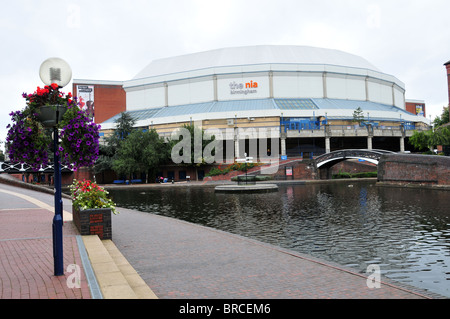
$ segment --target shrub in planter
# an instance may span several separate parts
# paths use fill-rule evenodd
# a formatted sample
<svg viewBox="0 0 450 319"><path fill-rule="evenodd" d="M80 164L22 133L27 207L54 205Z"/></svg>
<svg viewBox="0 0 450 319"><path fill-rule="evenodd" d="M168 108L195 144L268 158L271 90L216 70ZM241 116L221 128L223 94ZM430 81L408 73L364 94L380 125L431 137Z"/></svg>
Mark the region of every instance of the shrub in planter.
<svg viewBox="0 0 450 319"><path fill-rule="evenodd" d="M97 235L102 239L111 239L112 234L111 213L118 214L115 204L108 196L108 192L94 182L87 180L80 181L74 180L70 188L73 204L72 203L73 221L81 235Z"/></svg>

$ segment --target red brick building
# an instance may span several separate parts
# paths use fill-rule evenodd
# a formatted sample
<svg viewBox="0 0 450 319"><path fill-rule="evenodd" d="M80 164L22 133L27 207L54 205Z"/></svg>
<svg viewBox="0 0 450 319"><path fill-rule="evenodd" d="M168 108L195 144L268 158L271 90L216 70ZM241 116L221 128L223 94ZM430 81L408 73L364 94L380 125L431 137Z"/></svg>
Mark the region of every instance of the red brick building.
<svg viewBox="0 0 450 319"><path fill-rule="evenodd" d="M415 115L419 115L425 117L426 117L426 113L425 102L420 100L406 100L405 103L406 107L406 111L407 111Z"/></svg>
<svg viewBox="0 0 450 319"><path fill-rule="evenodd" d="M89 110L92 113L95 123L101 123L122 112L126 111L126 94L123 88L123 82L118 81L73 80L73 95L78 97L83 106Z"/></svg>
<svg viewBox="0 0 450 319"><path fill-rule="evenodd" d="M446 67L448 83L448 87L449 103L449 107L450 105L450 61L449 61L443 65ZM450 118L450 115L449 116Z"/></svg>

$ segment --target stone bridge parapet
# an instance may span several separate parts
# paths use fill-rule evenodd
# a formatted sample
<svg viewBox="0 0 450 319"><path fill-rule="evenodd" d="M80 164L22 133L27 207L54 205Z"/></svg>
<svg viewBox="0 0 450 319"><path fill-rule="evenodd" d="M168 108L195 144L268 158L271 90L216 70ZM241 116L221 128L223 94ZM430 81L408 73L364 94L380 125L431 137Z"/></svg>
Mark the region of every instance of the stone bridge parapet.
<svg viewBox="0 0 450 319"><path fill-rule="evenodd" d="M394 152L383 150L376 150L354 149L343 149L324 154L316 158L315 161L316 168L327 167L332 166L338 162L349 159L363 159L377 165L382 155L387 154L395 154Z"/></svg>
<svg viewBox="0 0 450 319"><path fill-rule="evenodd" d="M450 157L442 156L403 154L390 154L381 156L378 166L378 181L383 183L400 184L407 184L442 185L450 185Z"/></svg>

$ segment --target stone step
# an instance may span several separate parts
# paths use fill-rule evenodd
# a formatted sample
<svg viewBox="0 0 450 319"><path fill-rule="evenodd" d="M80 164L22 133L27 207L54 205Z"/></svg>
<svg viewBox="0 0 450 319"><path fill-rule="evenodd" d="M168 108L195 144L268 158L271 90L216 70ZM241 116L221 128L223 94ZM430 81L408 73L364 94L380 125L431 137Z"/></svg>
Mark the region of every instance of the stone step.
<svg viewBox="0 0 450 319"><path fill-rule="evenodd" d="M102 240L103 244L109 253L115 263L137 296L138 299L157 299L157 297L154 293L137 272L129 263L112 241L113 240Z"/></svg>
<svg viewBox="0 0 450 319"><path fill-rule="evenodd" d="M88 236L82 236L82 239L100 289L104 299L158 299L155 295L120 252L111 240L102 240L96 235L90 235Z"/></svg>

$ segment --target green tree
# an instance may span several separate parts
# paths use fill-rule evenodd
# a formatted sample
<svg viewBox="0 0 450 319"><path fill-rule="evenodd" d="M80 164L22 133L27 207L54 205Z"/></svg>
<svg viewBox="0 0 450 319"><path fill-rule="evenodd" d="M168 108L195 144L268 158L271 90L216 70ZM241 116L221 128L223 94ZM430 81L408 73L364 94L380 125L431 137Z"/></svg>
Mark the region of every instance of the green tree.
<svg viewBox="0 0 450 319"><path fill-rule="evenodd" d="M420 150L424 150L428 148L431 152L438 145L443 145L445 146L450 145L450 128L446 127L440 127L434 130L430 130L421 132L415 131L409 140L411 145Z"/></svg>
<svg viewBox="0 0 450 319"><path fill-rule="evenodd" d="M420 132L416 131L413 134L409 139L409 143L419 150L422 151L427 149L431 150L435 147L431 144L431 136L433 132L430 130L428 131L424 131Z"/></svg>
<svg viewBox="0 0 450 319"><path fill-rule="evenodd" d="M115 128L114 133L105 138L105 143L99 145L99 156L93 168L94 174L102 174L107 171L113 170L113 161L116 156L117 151L120 147L121 144L134 129L135 120L126 112L122 112L119 117L115 121Z"/></svg>
<svg viewBox="0 0 450 319"><path fill-rule="evenodd" d="M364 118L363 111L359 106L353 113L353 122L357 122L359 124L364 121Z"/></svg>
<svg viewBox="0 0 450 319"><path fill-rule="evenodd" d="M434 126L437 127L441 126L450 122L449 113L449 107L444 107L443 110L443 112L440 117L436 117L433 122Z"/></svg>
<svg viewBox="0 0 450 319"><path fill-rule="evenodd" d="M116 155L112 161L112 169L119 175L129 176L131 180L133 175L143 173L154 172L158 166L168 160L170 152L167 145L154 129L147 131L136 129L131 132L122 142L117 150Z"/></svg>
<svg viewBox="0 0 450 319"><path fill-rule="evenodd" d="M211 136L206 133L204 129L197 127L192 124L186 124L181 127L180 133L181 141L171 140L170 144L172 159L175 163L194 167L198 167L214 161L214 157L216 154L217 149L215 148L210 149L210 146L217 142L214 135Z"/></svg>
<svg viewBox="0 0 450 319"><path fill-rule="evenodd" d="M117 139L122 140L126 138L134 129L134 125L136 122L128 112L122 112L118 118L115 121L116 126L115 131L115 135Z"/></svg>

